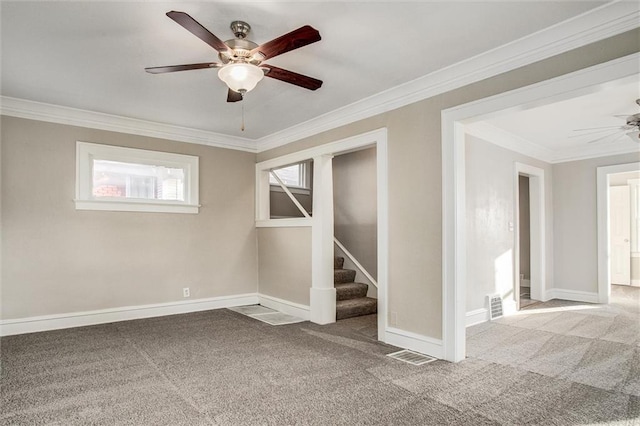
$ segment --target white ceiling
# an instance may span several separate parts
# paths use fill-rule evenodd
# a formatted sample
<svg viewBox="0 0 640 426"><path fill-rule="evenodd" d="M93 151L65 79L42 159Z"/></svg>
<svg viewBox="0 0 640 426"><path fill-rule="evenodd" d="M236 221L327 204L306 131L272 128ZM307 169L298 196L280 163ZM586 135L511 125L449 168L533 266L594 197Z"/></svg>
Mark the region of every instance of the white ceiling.
<svg viewBox="0 0 640 426"><path fill-rule="evenodd" d="M192 3L126 2L3 2L1 6L2 67L1 94L5 96L255 139L286 129L502 45L593 9L606 2L573 1L463 2L452 1L374 2L196 2ZM216 61L216 51L164 15L169 10L185 11L223 40L233 37L228 26L233 19L245 20L252 25L251 39L259 44L307 24L320 30L322 41L272 59L267 63L324 80L323 87L314 92L267 78L240 103L227 104L225 84L218 80L215 70L199 70L159 75L145 74L144 67ZM245 109L246 132L240 132L242 103ZM634 104L623 107L624 112L635 112Z"/></svg>
<svg viewBox="0 0 640 426"><path fill-rule="evenodd" d="M530 108L523 106L521 110L506 113L469 125L469 132L488 139L499 137L503 138L512 136L515 142L525 143L536 149L530 152L542 153L535 156L543 160L553 162L584 157L592 157L624 152L640 152L640 144L625 135L630 131L621 129L626 123L626 117L640 112L640 108L636 102L640 97L640 74L620 81L611 81L603 87L595 87L591 93L557 102Z"/></svg>

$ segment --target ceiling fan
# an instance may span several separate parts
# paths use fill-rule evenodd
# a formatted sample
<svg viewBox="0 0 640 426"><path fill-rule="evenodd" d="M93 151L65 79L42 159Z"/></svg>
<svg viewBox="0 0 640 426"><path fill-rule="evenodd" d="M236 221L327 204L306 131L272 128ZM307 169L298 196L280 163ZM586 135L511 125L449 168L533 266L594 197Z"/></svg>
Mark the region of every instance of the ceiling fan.
<svg viewBox="0 0 640 426"><path fill-rule="evenodd" d="M245 38L251 29L248 23L241 21L235 21L231 23L231 28L236 38L223 41L209 31L185 12L169 11L166 15L216 50L221 63L213 62L155 67L144 68L148 72L154 74L209 68L216 68L220 79L228 85L227 103L241 101L246 93L253 89L264 76L282 81L311 90L319 89L323 82L317 79L270 65L261 62L279 55L319 41L321 37L317 30L307 25L260 45Z"/></svg>
<svg viewBox="0 0 640 426"><path fill-rule="evenodd" d="M593 128L577 129L573 131L582 133L571 136L575 137L596 136L596 138L587 142L587 143L608 142L615 142L627 135L632 140L640 144L640 113L628 115L616 115L615 117L626 119L624 125L598 127ZM640 99L636 99L636 104L640 105Z"/></svg>

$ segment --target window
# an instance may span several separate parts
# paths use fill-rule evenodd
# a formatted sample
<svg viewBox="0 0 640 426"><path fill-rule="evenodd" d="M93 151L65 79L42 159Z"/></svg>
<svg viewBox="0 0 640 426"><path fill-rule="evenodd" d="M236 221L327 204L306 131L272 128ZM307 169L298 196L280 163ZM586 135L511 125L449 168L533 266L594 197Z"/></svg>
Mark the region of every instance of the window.
<svg viewBox="0 0 640 426"><path fill-rule="evenodd" d="M140 211L153 212L198 213L198 157L185 155L81 142L77 142L76 187L76 209L87 210Z"/></svg>
<svg viewBox="0 0 640 426"><path fill-rule="evenodd" d="M306 189L310 189L310 176L311 168L308 161L306 161L273 170L280 180L288 187ZM279 184L275 178L270 173L269 178L270 185L279 186Z"/></svg>

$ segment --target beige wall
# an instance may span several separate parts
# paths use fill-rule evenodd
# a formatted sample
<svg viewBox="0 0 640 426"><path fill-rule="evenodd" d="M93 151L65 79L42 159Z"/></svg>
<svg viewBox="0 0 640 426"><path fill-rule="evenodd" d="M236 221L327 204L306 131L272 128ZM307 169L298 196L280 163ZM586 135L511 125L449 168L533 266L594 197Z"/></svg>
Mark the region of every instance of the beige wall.
<svg viewBox="0 0 640 426"><path fill-rule="evenodd" d="M385 113L328 131L258 154L258 162L383 127L388 128L389 210L389 268L388 311L397 313L398 322L395 327L435 338L441 338L442 322L442 243L441 120L441 110L535 83L636 52L639 48L640 30L634 30L530 65L510 72Z"/></svg>
<svg viewBox="0 0 640 426"><path fill-rule="evenodd" d="M554 182L554 220L555 286L559 288L588 292L597 292L598 288L597 264L597 219L596 186L597 167L636 162L640 160L640 155L635 153L557 164L553 166Z"/></svg>
<svg viewBox="0 0 640 426"><path fill-rule="evenodd" d="M258 228L259 292L266 295L305 305L310 305L311 271L311 227L290 227L286 228Z"/></svg>
<svg viewBox="0 0 640 426"><path fill-rule="evenodd" d="M466 192L467 271L467 312L486 307L486 295L498 293L506 300L515 300L514 282L515 276L514 268L515 234L509 227L509 222L515 223L515 163L518 162L543 169L545 176L545 214L547 222L546 237L547 263L548 267L547 280L552 278L553 255L552 250L552 166L543 162L503 148L471 135L467 135L465 148L466 164L465 176Z"/></svg>
<svg viewBox="0 0 640 426"><path fill-rule="evenodd" d="M189 286L192 299L256 292L257 265L254 214L255 154L105 131L6 117L2 117L1 139L2 165L2 319L9 319L184 300L181 288ZM193 155L200 157L200 213L196 215L155 213L91 211L74 210L76 140Z"/></svg>
<svg viewBox="0 0 640 426"><path fill-rule="evenodd" d="M360 263L373 277L377 279L377 191L376 168L376 149L374 147L337 156L333 158L334 232L336 237L355 257Z"/></svg>

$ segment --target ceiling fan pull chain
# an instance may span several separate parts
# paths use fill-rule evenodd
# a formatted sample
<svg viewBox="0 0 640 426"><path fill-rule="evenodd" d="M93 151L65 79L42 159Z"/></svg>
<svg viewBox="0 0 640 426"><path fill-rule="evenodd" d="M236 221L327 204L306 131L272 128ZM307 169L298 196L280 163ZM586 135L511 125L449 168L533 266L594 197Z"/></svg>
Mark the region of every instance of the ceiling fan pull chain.
<svg viewBox="0 0 640 426"><path fill-rule="evenodd" d="M244 104L241 105L242 111L242 116L241 131L244 131L245 129L245 121L244 108Z"/></svg>

